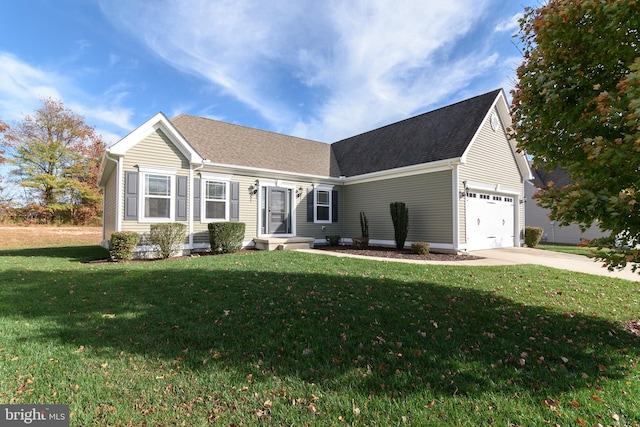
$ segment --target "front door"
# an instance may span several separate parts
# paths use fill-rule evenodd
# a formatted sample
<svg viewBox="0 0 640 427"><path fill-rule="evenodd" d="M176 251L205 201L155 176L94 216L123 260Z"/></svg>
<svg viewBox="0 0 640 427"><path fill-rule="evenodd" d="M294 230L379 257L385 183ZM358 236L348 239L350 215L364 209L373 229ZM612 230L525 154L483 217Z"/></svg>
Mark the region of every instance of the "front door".
<svg viewBox="0 0 640 427"><path fill-rule="evenodd" d="M263 233L268 235L285 234L292 234L291 216L292 204L291 190L286 188L274 187L263 187L262 192L263 200L262 215Z"/></svg>

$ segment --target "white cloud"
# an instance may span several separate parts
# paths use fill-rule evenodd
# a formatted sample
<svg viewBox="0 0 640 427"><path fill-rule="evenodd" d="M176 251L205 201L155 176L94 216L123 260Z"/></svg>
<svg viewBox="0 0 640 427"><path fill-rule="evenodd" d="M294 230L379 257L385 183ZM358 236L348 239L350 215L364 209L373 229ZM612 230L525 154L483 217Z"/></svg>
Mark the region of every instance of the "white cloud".
<svg viewBox="0 0 640 427"><path fill-rule="evenodd" d="M139 38L156 54L173 67L211 82L221 91L257 111L279 131L327 141L333 141L433 106L452 94L464 90L474 78L490 74L500 68L501 59L497 53L478 42L461 55L459 42L476 30L496 2L491 0L395 0L329 0L323 3L312 0L292 0L266 3L253 0L193 0L188 8L179 0L140 2L102 0L101 7L117 28L124 28ZM310 94L315 103L305 102L306 114L298 110L300 101L289 103L277 94L279 90L294 98L291 87ZM494 28L504 32L513 26L515 15ZM484 31L490 36L493 28Z"/></svg>
<svg viewBox="0 0 640 427"><path fill-rule="evenodd" d="M56 88L64 78L54 73L38 69L23 62L11 54L0 52L0 86L0 118L5 121L19 120L24 114L31 113L40 99L45 97L60 98L60 94Z"/></svg>
<svg viewBox="0 0 640 427"><path fill-rule="evenodd" d="M509 17L500 21L499 21L495 28L495 32L507 32L514 33L518 31L519 27L519 19L523 18L523 13L517 13Z"/></svg>
<svg viewBox="0 0 640 427"><path fill-rule="evenodd" d="M41 99L48 97L61 100L73 111L84 116L87 123L98 126L105 129L103 136L108 134L111 139L117 132L128 133L134 126L130 120L133 114L131 109L120 107L119 103L127 95L117 86L110 88L106 94L89 94L70 79L55 70L42 69L21 60L14 55L0 51L0 110L0 118L4 121L19 121L27 114L31 114L40 104Z"/></svg>

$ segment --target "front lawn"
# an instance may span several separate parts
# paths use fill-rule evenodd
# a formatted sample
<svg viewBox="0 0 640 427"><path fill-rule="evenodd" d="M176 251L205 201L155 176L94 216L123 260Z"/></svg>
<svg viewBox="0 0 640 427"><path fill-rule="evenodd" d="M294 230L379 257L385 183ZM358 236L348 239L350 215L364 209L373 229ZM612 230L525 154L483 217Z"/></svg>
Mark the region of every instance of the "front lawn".
<svg viewBox="0 0 640 427"><path fill-rule="evenodd" d="M538 244L537 248L547 250L571 254L587 256L591 255L595 248L584 246L573 245L551 244L542 242Z"/></svg>
<svg viewBox="0 0 640 427"><path fill-rule="evenodd" d="M639 316L640 306L636 283L533 266L459 267L388 263L282 251L125 263L83 263L105 255L100 248L90 247L0 250L0 403L70 403L73 426L136 425L327 425L525 425L640 425L640 369L640 338L625 330L624 323Z"/></svg>

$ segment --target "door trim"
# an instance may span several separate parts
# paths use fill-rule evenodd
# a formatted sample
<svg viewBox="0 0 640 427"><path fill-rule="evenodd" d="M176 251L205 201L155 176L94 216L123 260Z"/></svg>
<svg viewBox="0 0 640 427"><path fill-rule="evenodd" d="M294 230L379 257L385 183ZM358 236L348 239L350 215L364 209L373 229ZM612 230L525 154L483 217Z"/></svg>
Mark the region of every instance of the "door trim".
<svg viewBox="0 0 640 427"><path fill-rule="evenodd" d="M257 204L256 208L257 224L257 237L296 237L296 218L297 200L295 196L296 184L279 180L258 180ZM291 233L282 234L264 233L263 230L264 228L262 210L265 200L263 200L263 192L270 187L282 188L290 191L291 197L290 211L291 223Z"/></svg>

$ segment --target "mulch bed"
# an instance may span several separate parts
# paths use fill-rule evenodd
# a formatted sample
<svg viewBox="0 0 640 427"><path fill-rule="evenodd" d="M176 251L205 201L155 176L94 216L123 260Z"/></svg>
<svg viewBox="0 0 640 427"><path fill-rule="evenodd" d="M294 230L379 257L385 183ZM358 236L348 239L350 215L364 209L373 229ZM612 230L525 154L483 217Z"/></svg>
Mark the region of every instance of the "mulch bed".
<svg viewBox="0 0 640 427"><path fill-rule="evenodd" d="M480 259L480 257L464 254L457 255L455 254L447 254L431 253L424 255L415 254L410 249L398 250L394 248L375 246L371 246L364 250L354 249L350 246L340 246L316 245L314 249L338 252L343 253L364 256L387 258L400 259L425 260L436 261L460 261Z"/></svg>

